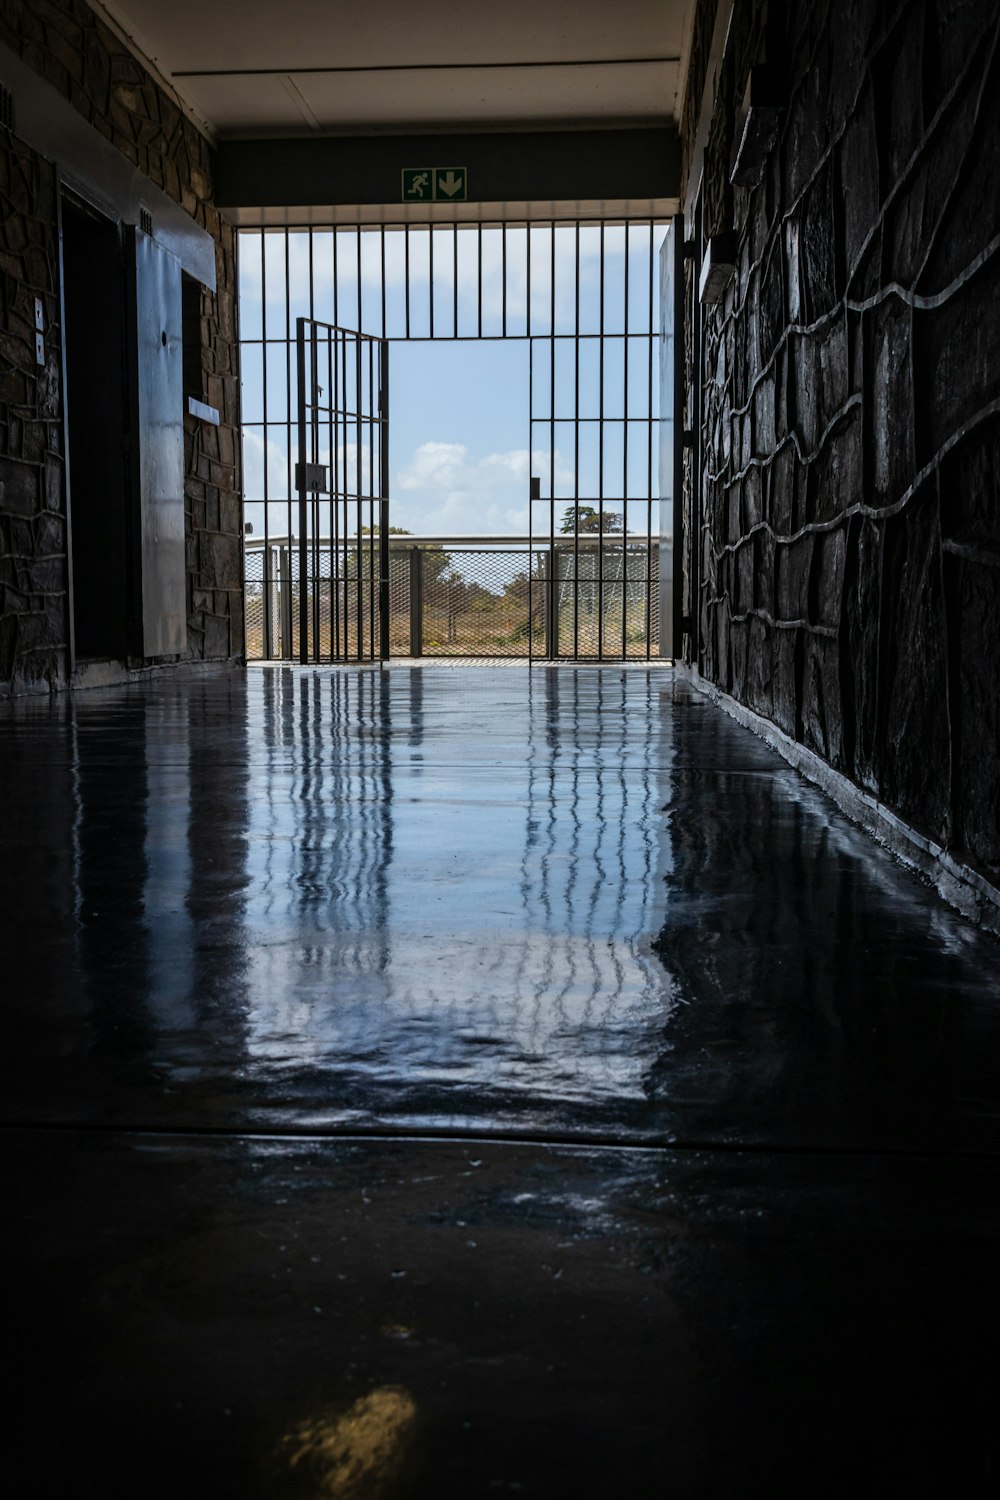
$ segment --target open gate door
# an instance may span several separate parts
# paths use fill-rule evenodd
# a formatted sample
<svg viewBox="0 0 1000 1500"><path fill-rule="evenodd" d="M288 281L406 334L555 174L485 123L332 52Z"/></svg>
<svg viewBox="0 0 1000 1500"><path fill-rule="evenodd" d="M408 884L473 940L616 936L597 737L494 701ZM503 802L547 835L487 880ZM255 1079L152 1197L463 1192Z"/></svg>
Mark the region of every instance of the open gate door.
<svg viewBox="0 0 1000 1500"><path fill-rule="evenodd" d="M301 664L335 661L360 662L383 660L389 654L388 341L301 317L296 324L297 365L298 457L294 478L298 501L297 576L298 654Z"/></svg>

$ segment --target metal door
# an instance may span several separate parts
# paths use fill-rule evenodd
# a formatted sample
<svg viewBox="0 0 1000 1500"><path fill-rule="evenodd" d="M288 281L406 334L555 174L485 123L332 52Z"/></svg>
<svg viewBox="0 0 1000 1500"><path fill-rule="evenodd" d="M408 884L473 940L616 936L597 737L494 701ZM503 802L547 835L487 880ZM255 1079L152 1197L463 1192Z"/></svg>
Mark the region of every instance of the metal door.
<svg viewBox="0 0 1000 1500"><path fill-rule="evenodd" d="M389 655L389 553L388 450L389 382L387 341L301 317L296 323L298 450L294 481L298 500L298 539L291 589L297 593L298 653L300 663L383 660Z"/></svg>

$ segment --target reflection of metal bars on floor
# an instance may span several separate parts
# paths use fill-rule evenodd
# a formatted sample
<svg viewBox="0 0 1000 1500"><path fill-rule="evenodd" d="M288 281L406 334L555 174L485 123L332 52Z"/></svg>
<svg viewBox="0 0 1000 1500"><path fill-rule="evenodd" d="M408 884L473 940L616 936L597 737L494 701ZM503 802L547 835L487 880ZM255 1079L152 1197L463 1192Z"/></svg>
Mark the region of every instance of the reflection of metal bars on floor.
<svg viewBox="0 0 1000 1500"><path fill-rule="evenodd" d="M296 364L298 407L298 460L294 474L298 498L297 581L298 660L303 664L325 660L361 661L382 659L389 654L388 455L388 351L386 342L309 319L297 319Z"/></svg>

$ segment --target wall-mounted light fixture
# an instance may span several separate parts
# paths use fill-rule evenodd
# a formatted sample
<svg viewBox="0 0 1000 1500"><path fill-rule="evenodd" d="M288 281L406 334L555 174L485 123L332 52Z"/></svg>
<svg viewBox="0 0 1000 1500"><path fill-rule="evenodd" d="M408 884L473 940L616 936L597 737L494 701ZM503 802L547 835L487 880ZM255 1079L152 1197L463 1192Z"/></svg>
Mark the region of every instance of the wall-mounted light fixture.
<svg viewBox="0 0 1000 1500"><path fill-rule="evenodd" d="M702 304L720 302L735 271L737 255L737 237L734 231L724 231L709 238L706 244L699 280L699 299Z"/></svg>
<svg viewBox="0 0 1000 1500"><path fill-rule="evenodd" d="M739 114L730 166L730 181L734 186L755 187L761 179L767 159L777 140L781 106L780 79L775 64L763 63L751 68Z"/></svg>

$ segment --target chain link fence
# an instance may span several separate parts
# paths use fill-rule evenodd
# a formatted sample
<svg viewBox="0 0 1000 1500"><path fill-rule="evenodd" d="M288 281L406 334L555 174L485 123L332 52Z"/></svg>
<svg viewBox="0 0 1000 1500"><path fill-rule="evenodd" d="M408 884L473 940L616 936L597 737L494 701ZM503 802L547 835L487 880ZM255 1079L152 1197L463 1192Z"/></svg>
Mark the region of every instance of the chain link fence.
<svg viewBox="0 0 1000 1500"><path fill-rule="evenodd" d="M659 542L618 538L600 545L574 546L570 540L543 546L471 545L466 541L392 539L389 567L389 640L391 657L643 659L660 655ZM310 631L321 659L357 659L377 632L377 552L351 550L335 557L328 545L310 549L309 597ZM246 552L247 653L250 660L294 659L298 654L299 558L297 545L281 539L264 545L248 542Z"/></svg>

